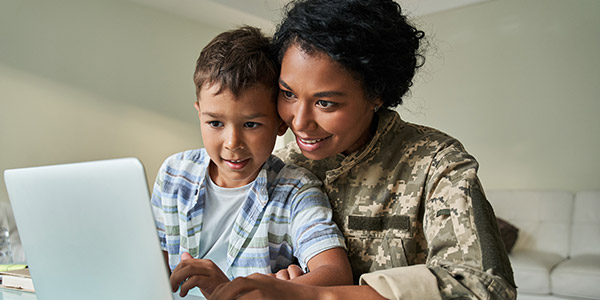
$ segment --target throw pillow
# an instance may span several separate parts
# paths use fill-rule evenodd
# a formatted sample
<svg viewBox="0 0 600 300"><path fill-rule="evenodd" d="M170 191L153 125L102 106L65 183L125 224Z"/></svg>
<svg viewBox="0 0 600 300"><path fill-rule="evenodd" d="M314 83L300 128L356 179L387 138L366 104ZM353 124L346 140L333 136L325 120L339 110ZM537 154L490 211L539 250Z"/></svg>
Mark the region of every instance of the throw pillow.
<svg viewBox="0 0 600 300"><path fill-rule="evenodd" d="M507 253L510 253L517 239L519 230L518 228L506 221L500 218L497 218L497 222L501 237L504 243Z"/></svg>

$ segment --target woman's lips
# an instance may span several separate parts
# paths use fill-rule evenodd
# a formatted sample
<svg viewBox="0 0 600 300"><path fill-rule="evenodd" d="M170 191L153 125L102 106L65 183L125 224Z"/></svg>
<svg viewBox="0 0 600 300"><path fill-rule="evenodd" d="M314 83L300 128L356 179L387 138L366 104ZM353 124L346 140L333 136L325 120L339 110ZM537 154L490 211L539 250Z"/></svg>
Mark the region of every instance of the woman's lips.
<svg viewBox="0 0 600 300"><path fill-rule="evenodd" d="M314 151L321 147L323 141L329 138L330 136L323 138L306 138L296 137L296 140L298 145L302 150L310 152L310 151Z"/></svg>

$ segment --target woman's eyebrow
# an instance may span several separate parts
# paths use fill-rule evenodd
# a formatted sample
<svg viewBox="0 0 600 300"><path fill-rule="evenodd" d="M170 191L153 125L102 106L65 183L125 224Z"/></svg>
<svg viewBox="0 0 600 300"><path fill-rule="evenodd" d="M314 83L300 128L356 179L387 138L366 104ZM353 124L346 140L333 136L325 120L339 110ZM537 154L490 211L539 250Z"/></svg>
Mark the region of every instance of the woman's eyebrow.
<svg viewBox="0 0 600 300"><path fill-rule="evenodd" d="M291 87L280 78L278 81L284 88L291 90L294 90Z"/></svg>
<svg viewBox="0 0 600 300"><path fill-rule="evenodd" d="M345 93L338 91L321 91L323 92L318 92L314 94L313 93L313 97L326 97L341 96L345 95ZM286 83L282 79L278 79L279 83L285 88L291 91L293 91L293 89Z"/></svg>
<svg viewBox="0 0 600 300"><path fill-rule="evenodd" d="M313 95L315 97L330 97L339 96L343 96L344 94L343 92L335 91L325 91L321 92L318 92Z"/></svg>

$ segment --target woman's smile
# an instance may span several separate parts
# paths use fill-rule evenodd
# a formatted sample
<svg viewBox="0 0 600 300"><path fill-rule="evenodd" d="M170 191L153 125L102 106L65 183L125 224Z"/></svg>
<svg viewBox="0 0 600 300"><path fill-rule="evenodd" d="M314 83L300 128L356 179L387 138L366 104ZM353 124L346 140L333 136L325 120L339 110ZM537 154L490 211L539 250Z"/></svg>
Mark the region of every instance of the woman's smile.
<svg viewBox="0 0 600 300"><path fill-rule="evenodd" d="M331 136L331 135L324 138L302 138L297 136L296 139L298 145L302 151L306 151L309 152L314 151L321 147L321 145L327 141Z"/></svg>

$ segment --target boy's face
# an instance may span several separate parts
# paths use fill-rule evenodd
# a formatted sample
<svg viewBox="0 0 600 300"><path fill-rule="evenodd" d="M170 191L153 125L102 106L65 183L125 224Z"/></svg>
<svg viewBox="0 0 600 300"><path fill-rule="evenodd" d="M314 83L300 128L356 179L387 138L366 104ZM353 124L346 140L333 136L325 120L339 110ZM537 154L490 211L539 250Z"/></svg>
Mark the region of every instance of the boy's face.
<svg viewBox="0 0 600 300"><path fill-rule="evenodd" d="M287 128L278 115L272 89L265 88L261 83L246 90L236 99L230 91L226 89L219 94L214 94L220 86L214 85L202 88L199 99L195 104L196 109L198 110L204 147L211 159L209 170L210 177L218 186L230 188L243 186L254 180L258 174L263 164L269 157L274 147L277 135L283 135Z"/></svg>

